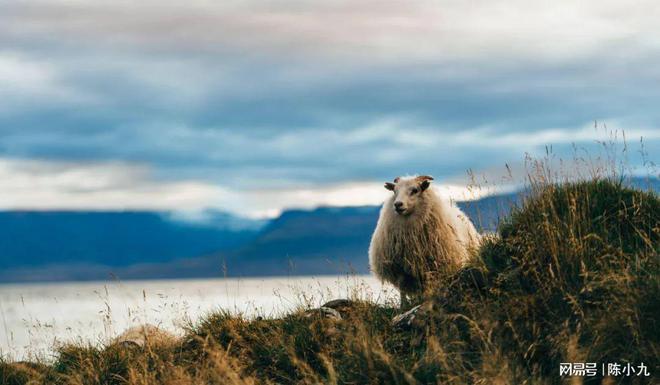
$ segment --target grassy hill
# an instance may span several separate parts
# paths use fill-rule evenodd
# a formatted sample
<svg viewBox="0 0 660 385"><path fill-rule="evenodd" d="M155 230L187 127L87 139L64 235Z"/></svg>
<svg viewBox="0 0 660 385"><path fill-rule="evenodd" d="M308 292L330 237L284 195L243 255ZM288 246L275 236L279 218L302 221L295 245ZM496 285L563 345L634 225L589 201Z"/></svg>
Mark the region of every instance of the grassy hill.
<svg viewBox="0 0 660 385"><path fill-rule="evenodd" d="M393 327L390 321L401 309L356 300L340 310L342 320L326 318L319 312L300 309L280 319L246 319L220 312L198 321L183 339L162 343L152 341L143 348L120 345L105 347L66 346L60 349L55 363L5 363L0 365L0 382L6 384L362 384L561 384L569 380L558 375L560 362L598 362L598 373L595 377L576 378L577 383L652 383L660 372L660 228L660 201L656 193L630 189L615 181L601 180L588 182L531 186L530 196L499 225L498 236L488 239L472 265L443 280L441 289L428 298L409 327ZM645 364L653 377L618 377L604 380L600 372L601 363Z"/></svg>

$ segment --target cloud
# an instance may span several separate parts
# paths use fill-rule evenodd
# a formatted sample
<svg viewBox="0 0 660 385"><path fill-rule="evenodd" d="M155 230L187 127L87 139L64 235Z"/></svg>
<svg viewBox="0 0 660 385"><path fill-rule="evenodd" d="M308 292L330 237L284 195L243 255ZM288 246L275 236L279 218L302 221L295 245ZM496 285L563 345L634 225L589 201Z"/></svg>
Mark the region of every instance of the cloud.
<svg viewBox="0 0 660 385"><path fill-rule="evenodd" d="M227 193L219 188L201 183L190 181L168 182L159 182L152 179L148 168L143 166L117 163L91 164L57 163L31 160L27 161L0 159L0 189L4 192L0 197L0 209L68 209L153 210L202 209L221 199Z"/></svg>
<svg viewBox="0 0 660 385"><path fill-rule="evenodd" d="M456 134L452 142L458 145L470 146L480 142L479 146L516 149L530 147L587 143L591 144L611 140L623 142L626 137L637 141L641 138L652 141L660 139L660 130L639 128L625 129L619 128L607 129L602 125L613 127L621 127L621 124L605 124L601 122L601 126L593 123L573 128L552 128L535 131L503 133L499 130L492 128L481 128Z"/></svg>
<svg viewBox="0 0 660 385"><path fill-rule="evenodd" d="M570 156L573 144L593 150L604 136L590 128L594 120L608 123L608 128L625 130L630 141L644 135L649 155L659 152L660 89L650 86L660 81L660 33L656 27L660 10L647 0L633 6L615 1L561 1L542 3L519 0L501 1L330 2L192 1L185 4L166 1L5 1L0 19L0 145L0 157L40 165L124 165L106 182L120 184L122 172L134 179L134 184L160 197L172 194L189 206L217 206L216 197L240 203L247 210L272 213L301 191L311 191L309 202L337 201L353 187L412 173L432 174L442 181L464 180L467 170L497 174L492 170L522 163L525 153L540 154L548 143L559 153ZM104 190L76 194L76 200L95 208L98 202L123 201ZM43 199L41 205L63 201L64 191ZM355 189L353 201L358 203L371 194ZM267 196L279 204L259 203L257 196ZM122 185L123 194L138 194Z"/></svg>
<svg viewBox="0 0 660 385"><path fill-rule="evenodd" d="M287 1L276 4L258 1L223 2L189 1L185 5L175 2L152 1L132 2L32 1L30 5L20 1L7 1L4 24L14 38L39 37L66 46L96 46L101 42L111 48L155 53L174 52L223 54L231 51L292 55L311 56L318 55L325 58L368 57L384 60L426 59L441 56L448 58L471 58L479 55L512 53L537 60L551 58L572 60L575 56L613 45L628 44L657 47L655 22L657 14L653 2L648 0L636 3L634 7L613 0L578 2L567 0L548 3L532 3L522 0L495 2L484 0L469 3L450 1L427 1L363 2L329 1L313 4L301 1Z"/></svg>
<svg viewBox="0 0 660 385"><path fill-rule="evenodd" d="M57 69L49 64L27 59L20 55L0 51L0 99L4 101L0 106L0 116L7 114L14 115L22 111L29 111L36 105L60 106L64 104L72 104L87 105L92 104L93 98L67 85L57 77Z"/></svg>
<svg viewBox="0 0 660 385"><path fill-rule="evenodd" d="M227 187L194 181L167 181L156 179L148 166L124 163L102 163L88 164L0 159L0 188L3 192L0 201L0 210L152 210L173 212L185 218L202 218L207 209L219 209L240 216L256 218L273 217L288 208L311 208L319 206L347 206L378 205L387 198L388 192L382 188L382 182L341 183L307 188L232 190ZM437 189L443 196L460 201L474 199L500 191L493 188L476 189L456 184L444 184Z"/></svg>

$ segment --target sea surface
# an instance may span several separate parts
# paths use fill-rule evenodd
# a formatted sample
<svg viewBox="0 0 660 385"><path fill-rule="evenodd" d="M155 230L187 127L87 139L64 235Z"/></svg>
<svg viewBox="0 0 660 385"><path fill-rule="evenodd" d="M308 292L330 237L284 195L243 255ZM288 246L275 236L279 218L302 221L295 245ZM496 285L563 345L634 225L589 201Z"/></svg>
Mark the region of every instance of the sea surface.
<svg viewBox="0 0 660 385"><path fill-rule="evenodd" d="M381 285L375 278L368 276L322 276L318 277L284 277L229 279L127 281L46 283L42 284L0 284L0 356L13 360L53 360L56 347L68 343L88 344L99 346L106 344L129 327L147 323L155 325L182 336L188 327L197 323L201 317L214 311L224 310L247 317L276 317L296 308L318 307L328 300L339 298L357 298L373 300L380 303L399 301L392 287Z"/></svg>

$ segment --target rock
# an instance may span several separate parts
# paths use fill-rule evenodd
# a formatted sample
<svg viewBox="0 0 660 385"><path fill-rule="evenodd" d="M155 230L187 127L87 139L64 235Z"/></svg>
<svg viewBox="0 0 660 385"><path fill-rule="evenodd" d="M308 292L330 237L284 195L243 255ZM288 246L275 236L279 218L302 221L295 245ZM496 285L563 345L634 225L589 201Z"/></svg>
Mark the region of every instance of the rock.
<svg viewBox="0 0 660 385"><path fill-rule="evenodd" d="M420 304L405 312L396 316L392 319L391 324L394 328L401 329L408 329L412 327L414 323L418 313L422 306L421 304Z"/></svg>
<svg viewBox="0 0 660 385"><path fill-rule="evenodd" d="M176 337L170 333L150 324L141 325L129 328L113 340L112 345L121 345L127 347L136 347L143 348L147 345L156 345L171 344L176 341Z"/></svg>
<svg viewBox="0 0 660 385"><path fill-rule="evenodd" d="M325 303L322 307L325 307L333 309L340 311L345 310L355 305L354 301L346 299L336 299Z"/></svg>
<svg viewBox="0 0 660 385"><path fill-rule="evenodd" d="M396 316L392 319L391 324L395 329L410 329L415 328L417 329L422 328L427 324L430 315L437 303L432 300L428 300L403 313Z"/></svg>
<svg viewBox="0 0 660 385"><path fill-rule="evenodd" d="M337 299L324 303L322 307L333 309L339 312L344 318L348 316L348 313L356 306L356 302L351 300L345 299Z"/></svg>
<svg viewBox="0 0 660 385"><path fill-rule="evenodd" d="M332 308L323 306L316 309L307 310L305 316L309 318L315 316L319 316L325 318L336 320L342 320L341 314L336 310Z"/></svg>

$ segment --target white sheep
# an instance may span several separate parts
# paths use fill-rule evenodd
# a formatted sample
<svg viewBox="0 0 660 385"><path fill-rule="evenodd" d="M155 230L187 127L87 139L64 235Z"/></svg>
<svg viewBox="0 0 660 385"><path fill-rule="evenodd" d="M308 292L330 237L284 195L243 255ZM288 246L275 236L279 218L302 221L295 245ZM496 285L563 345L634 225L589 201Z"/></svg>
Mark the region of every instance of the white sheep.
<svg viewBox="0 0 660 385"><path fill-rule="evenodd" d="M385 188L395 193L383 205L369 248L369 256L371 271L382 281L388 281L401 291L402 305L405 304L406 296L418 296L433 288L433 283L439 274L448 274L457 270L467 261L470 255L480 245L480 236L472 223L462 211L448 200L440 198L430 187L432 177L428 176L398 177L392 183L385 183Z"/></svg>

